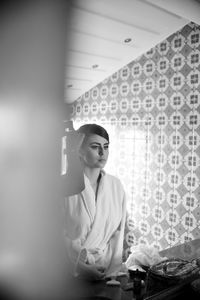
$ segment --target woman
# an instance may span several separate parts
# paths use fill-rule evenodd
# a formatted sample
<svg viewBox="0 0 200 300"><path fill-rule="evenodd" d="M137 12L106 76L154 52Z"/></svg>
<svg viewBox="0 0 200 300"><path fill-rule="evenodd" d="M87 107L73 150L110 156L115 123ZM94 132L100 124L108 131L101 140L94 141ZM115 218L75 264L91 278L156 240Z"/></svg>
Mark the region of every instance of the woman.
<svg viewBox="0 0 200 300"><path fill-rule="evenodd" d="M85 189L79 194L68 197L65 201L66 209L66 241L69 248L70 246L70 255L71 259L74 263L74 273L96 280L104 278L106 276L110 276L120 270L122 263L123 242L126 213L125 193L120 180L113 176L106 173L103 169L107 161L109 153L109 137L107 131L101 126L94 124L87 124L80 127L78 132L85 135L79 151L80 158L83 165L85 186Z"/></svg>

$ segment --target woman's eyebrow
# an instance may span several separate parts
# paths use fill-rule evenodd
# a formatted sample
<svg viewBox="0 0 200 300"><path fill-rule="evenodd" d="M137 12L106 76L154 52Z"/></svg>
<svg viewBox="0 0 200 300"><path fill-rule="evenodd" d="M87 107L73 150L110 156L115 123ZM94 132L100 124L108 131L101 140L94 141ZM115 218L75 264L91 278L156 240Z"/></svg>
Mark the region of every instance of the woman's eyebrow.
<svg viewBox="0 0 200 300"><path fill-rule="evenodd" d="M102 145L100 143L96 142L91 142L90 145Z"/></svg>
<svg viewBox="0 0 200 300"><path fill-rule="evenodd" d="M90 145L101 145L101 143L95 142L91 142ZM110 143L107 142L102 145L108 145Z"/></svg>
<svg viewBox="0 0 200 300"><path fill-rule="evenodd" d="M101 145L101 143L95 142L91 142L90 145Z"/></svg>

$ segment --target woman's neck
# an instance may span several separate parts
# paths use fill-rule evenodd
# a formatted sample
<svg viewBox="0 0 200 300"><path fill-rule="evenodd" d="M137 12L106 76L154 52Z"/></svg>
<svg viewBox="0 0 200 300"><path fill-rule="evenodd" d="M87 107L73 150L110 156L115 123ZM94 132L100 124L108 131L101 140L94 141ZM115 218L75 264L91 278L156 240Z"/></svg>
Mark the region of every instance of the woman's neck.
<svg viewBox="0 0 200 300"><path fill-rule="evenodd" d="M99 177L100 171L100 169L98 168L91 168L93 169L86 167L85 166L84 172L85 174L88 178L91 184L91 185L96 184Z"/></svg>

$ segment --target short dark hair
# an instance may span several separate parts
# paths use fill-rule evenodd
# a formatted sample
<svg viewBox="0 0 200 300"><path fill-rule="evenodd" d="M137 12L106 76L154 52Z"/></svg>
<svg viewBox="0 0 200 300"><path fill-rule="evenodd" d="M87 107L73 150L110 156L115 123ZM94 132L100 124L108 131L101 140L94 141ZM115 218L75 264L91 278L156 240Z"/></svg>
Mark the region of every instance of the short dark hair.
<svg viewBox="0 0 200 300"><path fill-rule="evenodd" d="M78 132L85 134L85 137L87 137L92 134L96 134L106 139L108 142L109 144L109 137L108 133L102 126L95 124L85 124L81 126L78 130Z"/></svg>

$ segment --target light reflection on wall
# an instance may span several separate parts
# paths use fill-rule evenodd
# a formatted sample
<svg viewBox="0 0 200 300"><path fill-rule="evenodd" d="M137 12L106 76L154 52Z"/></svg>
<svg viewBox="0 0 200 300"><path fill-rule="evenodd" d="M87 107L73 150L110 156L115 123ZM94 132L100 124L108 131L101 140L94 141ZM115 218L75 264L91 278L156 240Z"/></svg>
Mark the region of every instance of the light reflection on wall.
<svg viewBox="0 0 200 300"><path fill-rule="evenodd" d="M22 144L24 134L21 134L25 131L25 127L23 123L24 118L23 113L17 106L15 107L7 105L6 106L4 102L3 106L1 103L0 108L0 139L1 147L3 147L6 145L10 145L17 147Z"/></svg>

